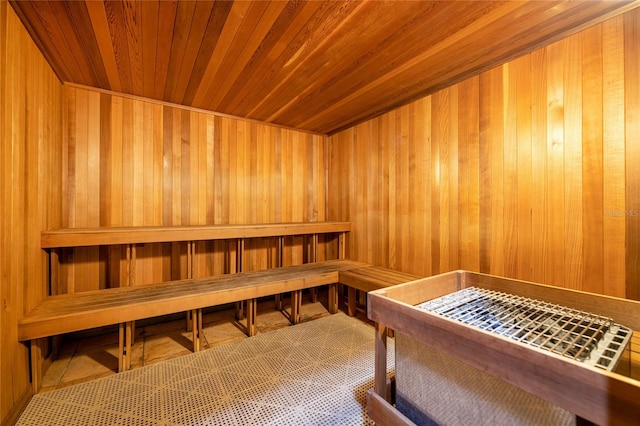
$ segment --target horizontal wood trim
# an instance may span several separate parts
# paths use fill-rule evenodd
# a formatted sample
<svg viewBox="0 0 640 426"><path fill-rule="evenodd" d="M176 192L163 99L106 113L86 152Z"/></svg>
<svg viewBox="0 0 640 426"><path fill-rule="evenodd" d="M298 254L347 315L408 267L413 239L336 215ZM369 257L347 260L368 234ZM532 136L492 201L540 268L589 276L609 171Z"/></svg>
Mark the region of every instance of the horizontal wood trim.
<svg viewBox="0 0 640 426"><path fill-rule="evenodd" d="M291 223L257 224L243 225L203 225L183 226L113 227L72 229L62 229L42 232L42 248L52 248L109 245L196 241L269 237L349 232L351 227L349 222L293 222Z"/></svg>
<svg viewBox="0 0 640 426"><path fill-rule="evenodd" d="M388 298L389 292L382 291L369 293L369 318L373 320L454 357L492 375L508 382L597 424L629 424L634 422L640 409L640 385L638 381L618 374L592 368L554 354L451 320L439 316L400 302L415 297L416 292L422 292L426 300L438 296L430 293L430 278L395 288L397 298ZM446 275L451 288L457 288L459 273ZM509 286L515 293L521 285L531 286L537 285L510 280ZM438 279L437 289L443 285L442 277L433 277ZM606 298L598 296L603 305L610 301ZM640 310L637 305L633 311L637 315ZM540 286L543 295L547 291Z"/></svg>
<svg viewBox="0 0 640 426"><path fill-rule="evenodd" d="M192 280L182 280L150 285L118 288L52 296L45 299L19 321L18 328L18 338L22 341L146 318L218 305L313 287L337 282L339 271L365 266L364 264L347 260L328 261L266 270L223 275Z"/></svg>

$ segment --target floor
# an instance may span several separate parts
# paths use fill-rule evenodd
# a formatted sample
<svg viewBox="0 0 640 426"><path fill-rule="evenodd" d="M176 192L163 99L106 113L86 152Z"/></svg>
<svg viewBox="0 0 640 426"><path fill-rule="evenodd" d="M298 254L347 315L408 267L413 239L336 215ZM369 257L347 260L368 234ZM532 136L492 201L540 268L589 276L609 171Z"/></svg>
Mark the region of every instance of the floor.
<svg viewBox="0 0 640 426"><path fill-rule="evenodd" d="M314 320L207 349L88 382L37 394L32 398L18 422L18 426L60 425L77 426L152 425L157 426L210 425L373 426L366 410L366 396L374 381L374 327L341 312ZM394 363L393 339L389 339L388 365L391 376Z"/></svg>
<svg viewBox="0 0 640 426"><path fill-rule="evenodd" d="M41 393L112 375L117 371L118 336L115 328L106 330L87 332L66 336L60 347L57 357L48 368L43 377ZM182 314L158 321L137 322L136 327L135 343L132 348L132 370L192 353L191 332L186 331L186 319ZM225 309L205 312L203 316L204 349L216 347L248 338L244 330L244 321L234 321L235 310L232 306ZM256 325L257 335L291 326L287 314L275 309L274 298L259 301ZM301 323L330 315L326 308L326 290L318 290L317 302L312 303L309 294L305 292L301 311ZM361 309L355 317L366 322L366 316ZM283 300L285 309L289 308L288 294ZM345 309L344 302L340 306Z"/></svg>

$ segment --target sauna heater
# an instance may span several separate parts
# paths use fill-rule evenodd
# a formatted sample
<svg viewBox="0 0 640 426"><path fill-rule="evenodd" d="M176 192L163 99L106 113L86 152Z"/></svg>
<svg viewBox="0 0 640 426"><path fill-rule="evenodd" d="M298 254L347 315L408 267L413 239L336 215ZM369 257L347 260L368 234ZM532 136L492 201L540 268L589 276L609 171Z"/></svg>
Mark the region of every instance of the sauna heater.
<svg viewBox="0 0 640 426"><path fill-rule="evenodd" d="M398 410L419 425L449 424L574 425L576 420L573 414L501 380L465 364L443 352L435 350L398 332L396 340L396 399ZM627 349L632 331L606 317L538 300L484 288L470 287L415 305L419 309L546 351L580 362L595 368L610 371L614 370Z"/></svg>
<svg viewBox="0 0 640 426"><path fill-rule="evenodd" d="M448 318L545 350L552 352L595 367L613 371L628 345L632 332L629 328L617 324L610 318L542 301L481 288L471 287L419 304L417 307Z"/></svg>

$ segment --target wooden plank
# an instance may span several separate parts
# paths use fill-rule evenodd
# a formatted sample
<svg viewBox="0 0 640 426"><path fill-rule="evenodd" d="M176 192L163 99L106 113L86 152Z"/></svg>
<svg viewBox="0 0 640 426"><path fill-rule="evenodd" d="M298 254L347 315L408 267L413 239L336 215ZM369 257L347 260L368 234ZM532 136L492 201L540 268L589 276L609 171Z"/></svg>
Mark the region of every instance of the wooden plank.
<svg viewBox="0 0 640 426"><path fill-rule="evenodd" d="M582 102L583 119L582 124L582 142L583 146L582 165L582 173L583 201L582 206L583 228L583 257L584 263L582 285L581 290L592 292L604 293L604 211L603 202L604 196L603 183L603 29L601 24L585 31L581 34L582 40L582 56L583 60L582 87L583 91Z"/></svg>
<svg viewBox="0 0 640 426"><path fill-rule="evenodd" d="M564 223L565 239L562 249L564 253L564 285L569 288L582 289L582 284L584 266L583 253L583 178L582 174L583 166L583 143L582 124L583 120L582 77L582 62L580 37L570 37L563 42L564 72L564 153L564 206L565 212Z"/></svg>
<svg viewBox="0 0 640 426"><path fill-rule="evenodd" d="M625 190L625 118L623 114L625 103L624 38L623 33L624 29L622 19L614 19L603 24L603 152L603 178L604 264L604 293L613 296L624 297L626 293L625 285L626 277L625 252L626 243L624 212L626 195Z"/></svg>
<svg viewBox="0 0 640 426"><path fill-rule="evenodd" d="M245 238L254 238L310 234L317 233L333 233L350 231L351 227L349 222L295 222L275 224L223 225L167 226L106 227L98 228L54 230L42 232L41 248L72 247L95 245L105 245L192 241Z"/></svg>
<svg viewBox="0 0 640 426"><path fill-rule="evenodd" d="M548 245L546 250L545 273L545 283L561 286L565 286L565 268L564 253L566 240L565 217L565 168L564 88L564 70L563 45L561 41L546 48L547 66L547 142L548 140L547 159L548 170L547 177L547 185L549 189L549 198L547 206L546 219L548 223Z"/></svg>
<svg viewBox="0 0 640 426"><path fill-rule="evenodd" d="M637 141L637 136L640 132L640 60L636 53L640 47L640 15L635 11L624 16L624 77L625 103L624 107L625 115L625 162L627 166L625 172L625 239L626 243L625 256L625 293L626 297L640 300L640 200L640 147Z"/></svg>

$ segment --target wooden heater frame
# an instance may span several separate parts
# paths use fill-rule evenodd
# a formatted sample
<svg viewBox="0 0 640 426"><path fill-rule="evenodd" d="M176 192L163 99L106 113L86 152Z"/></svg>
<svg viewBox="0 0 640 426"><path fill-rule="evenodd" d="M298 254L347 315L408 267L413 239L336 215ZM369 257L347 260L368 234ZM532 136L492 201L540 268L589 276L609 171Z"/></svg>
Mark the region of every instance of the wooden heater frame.
<svg viewBox="0 0 640 426"><path fill-rule="evenodd" d="M414 305L472 286L523 296L605 316L635 331L640 329L640 302L466 271L455 271L371 292L368 296L368 318L376 322L375 359L375 388L368 393L368 413L376 424L386 425L414 424L391 405L389 383L387 376L387 331L392 329L518 387L573 413L580 418L600 425L617 424L632 424L640 419L640 381L617 373L583 365L577 361L451 320L418 308Z"/></svg>

